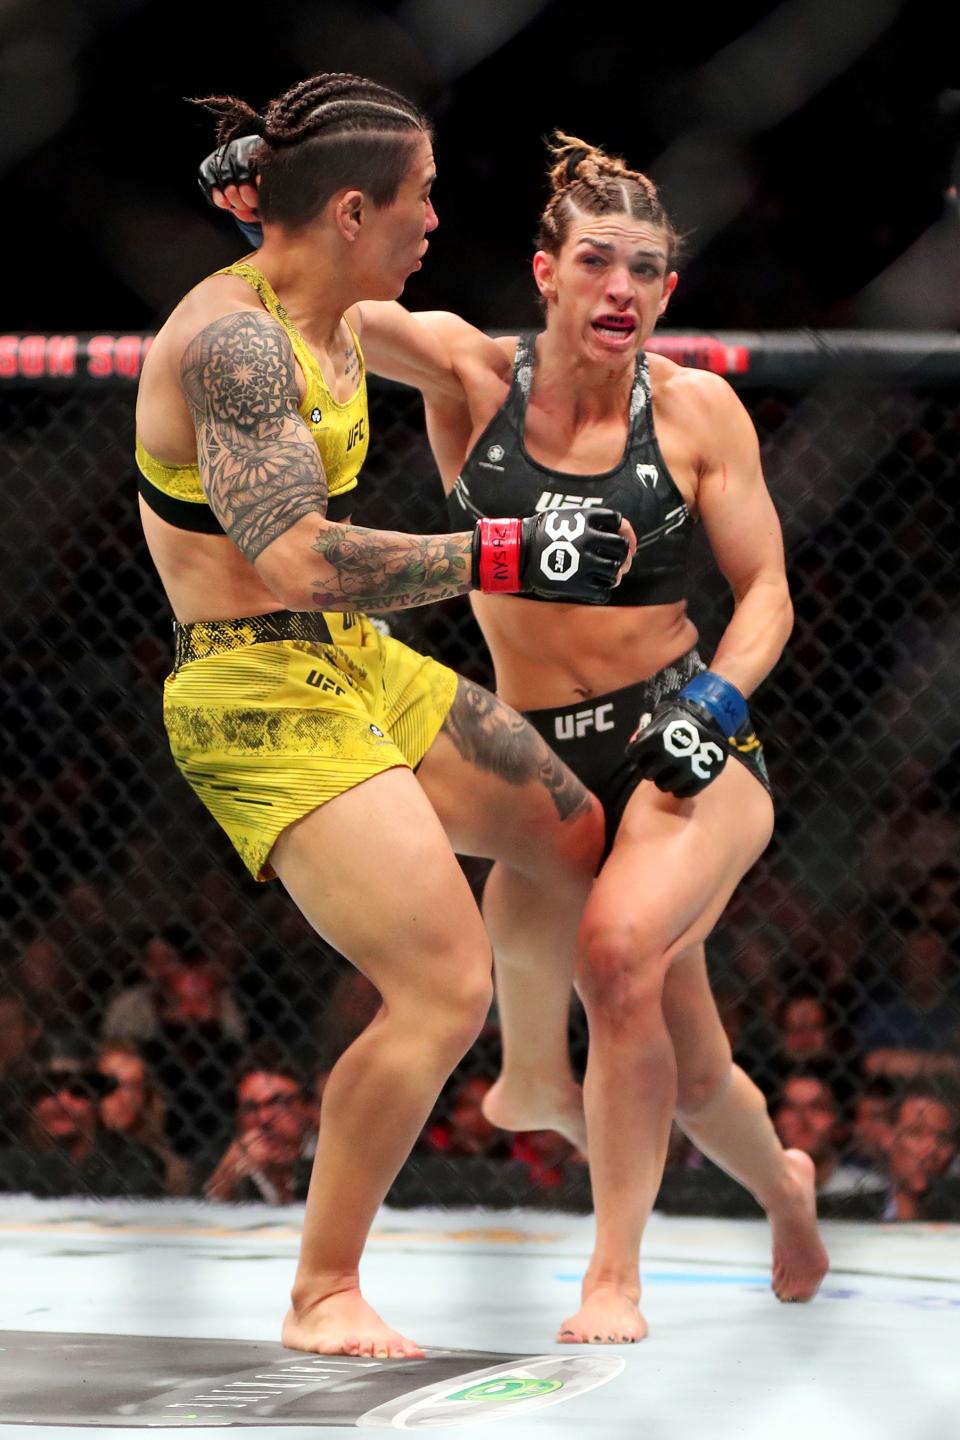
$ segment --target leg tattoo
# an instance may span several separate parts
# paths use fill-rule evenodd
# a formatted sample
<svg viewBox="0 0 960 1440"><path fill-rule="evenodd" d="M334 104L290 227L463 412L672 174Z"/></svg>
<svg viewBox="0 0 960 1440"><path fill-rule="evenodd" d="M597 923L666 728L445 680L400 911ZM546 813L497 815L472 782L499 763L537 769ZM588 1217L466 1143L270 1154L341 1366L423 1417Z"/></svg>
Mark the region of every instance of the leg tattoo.
<svg viewBox="0 0 960 1440"><path fill-rule="evenodd" d="M590 808L589 794L583 785L552 751L528 722L487 690L461 677L455 699L443 726L443 731L452 741L464 759L518 787L537 780L545 786L561 819L579 815Z"/></svg>

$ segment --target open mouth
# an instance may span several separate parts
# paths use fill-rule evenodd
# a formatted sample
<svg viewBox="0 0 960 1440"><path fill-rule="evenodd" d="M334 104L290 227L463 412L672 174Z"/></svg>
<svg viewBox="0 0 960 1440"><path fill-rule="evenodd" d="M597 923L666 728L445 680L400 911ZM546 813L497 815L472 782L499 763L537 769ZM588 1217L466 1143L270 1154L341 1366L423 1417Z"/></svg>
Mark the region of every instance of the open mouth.
<svg viewBox="0 0 960 1440"><path fill-rule="evenodd" d="M592 321L592 327L597 334L606 339L617 340L630 339L637 327L637 323L633 316L619 314L603 314Z"/></svg>

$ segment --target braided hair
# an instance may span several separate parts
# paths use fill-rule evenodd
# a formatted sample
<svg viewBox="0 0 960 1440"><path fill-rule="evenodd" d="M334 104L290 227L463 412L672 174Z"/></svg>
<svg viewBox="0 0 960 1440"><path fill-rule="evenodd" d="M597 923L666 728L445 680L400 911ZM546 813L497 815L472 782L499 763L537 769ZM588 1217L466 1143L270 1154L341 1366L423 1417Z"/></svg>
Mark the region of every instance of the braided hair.
<svg viewBox="0 0 960 1440"><path fill-rule="evenodd" d="M552 163L547 176L551 194L541 218L536 248L557 255L567 238L571 222L579 215L625 214L635 219L646 220L664 231L667 238L669 265L674 265L680 246L680 239L660 200L655 184L644 174L629 169L624 161L557 129L547 144Z"/></svg>
<svg viewBox="0 0 960 1440"><path fill-rule="evenodd" d="M222 145L242 135L258 134L263 142L258 158L260 174L259 203L263 219L296 228L314 220L334 193L347 187L362 190L378 208L392 204L409 169L419 137L433 138L429 122L406 97L369 79L345 73L324 73L305 79L268 104L262 114L234 96L206 96L193 101L218 116L217 141Z"/></svg>

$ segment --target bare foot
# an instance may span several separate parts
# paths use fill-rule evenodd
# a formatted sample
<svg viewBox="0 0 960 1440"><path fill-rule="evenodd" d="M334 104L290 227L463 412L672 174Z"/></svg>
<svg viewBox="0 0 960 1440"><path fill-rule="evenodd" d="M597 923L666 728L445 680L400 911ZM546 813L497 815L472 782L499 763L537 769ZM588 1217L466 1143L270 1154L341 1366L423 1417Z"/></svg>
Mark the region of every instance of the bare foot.
<svg viewBox="0 0 960 1440"><path fill-rule="evenodd" d="M576 1315L562 1322L557 1338L560 1343L620 1344L637 1342L644 1339L648 1332L647 1324L638 1307L638 1300L625 1290L613 1283L601 1283L586 1297Z"/></svg>
<svg viewBox="0 0 960 1440"><path fill-rule="evenodd" d="M482 1101L482 1111L488 1121L499 1128L512 1131L551 1130L559 1133L586 1156L586 1134L581 1087L571 1080L558 1085L552 1083L529 1081L507 1081L501 1076L487 1092Z"/></svg>
<svg viewBox="0 0 960 1440"><path fill-rule="evenodd" d="M811 1157L797 1149L786 1150L786 1162L795 1186L792 1194L767 1210L773 1234L772 1288L778 1299L784 1302L800 1303L809 1301L814 1297L828 1269L829 1258L818 1233L816 1211L815 1168Z"/></svg>
<svg viewBox="0 0 960 1440"><path fill-rule="evenodd" d="M363 1298L358 1289L350 1289L327 1296L297 1312L291 1308L285 1319L282 1332L282 1344L292 1349L325 1354L339 1354L384 1359L424 1358L420 1347L387 1326Z"/></svg>

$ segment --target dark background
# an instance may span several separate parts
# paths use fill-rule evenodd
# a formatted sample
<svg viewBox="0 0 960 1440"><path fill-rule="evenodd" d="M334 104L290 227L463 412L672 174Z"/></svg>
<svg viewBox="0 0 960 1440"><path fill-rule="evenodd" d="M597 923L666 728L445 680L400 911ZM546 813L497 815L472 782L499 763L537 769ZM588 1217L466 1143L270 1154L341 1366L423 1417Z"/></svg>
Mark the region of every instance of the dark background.
<svg viewBox="0 0 960 1440"><path fill-rule="evenodd" d="M960 71L944 8L921 0L797 0L718 6L703 20L688 5L589 6L578 0L280 0L257 6L127 0L8 0L0 17L0 151L9 245L4 327L11 330L153 329L190 284L240 252L228 221L205 209L194 181L197 163L212 145L212 122L182 97L226 90L259 106L305 75L323 70L352 70L396 86L426 107L438 126L436 204L441 222L425 272L411 280L405 299L414 308L455 307L481 325L509 327L536 319L528 262L544 191L543 137L557 125L620 154L652 175L690 245L669 319L674 328L717 329L837 326L960 329L960 223L946 196L960 144Z"/></svg>

